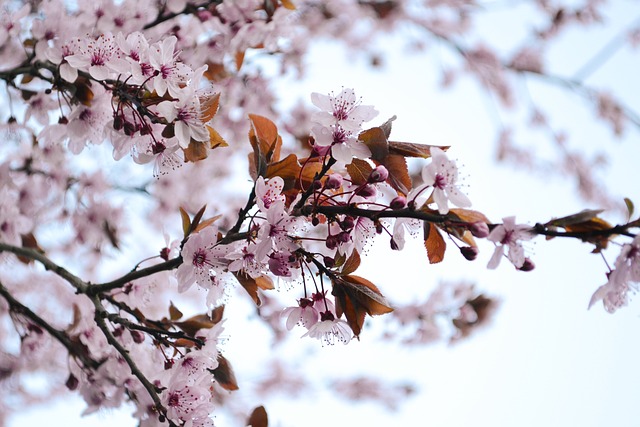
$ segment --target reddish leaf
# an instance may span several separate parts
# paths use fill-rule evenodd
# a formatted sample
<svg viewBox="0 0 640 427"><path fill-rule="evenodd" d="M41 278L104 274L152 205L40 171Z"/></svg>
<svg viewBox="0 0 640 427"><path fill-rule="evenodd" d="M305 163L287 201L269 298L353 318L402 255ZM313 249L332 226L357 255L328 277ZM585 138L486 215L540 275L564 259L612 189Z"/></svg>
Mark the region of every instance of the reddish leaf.
<svg viewBox="0 0 640 427"><path fill-rule="evenodd" d="M189 144L187 148L183 149L185 160L187 162L195 162L206 159L208 156L207 150L207 146L204 142L191 139Z"/></svg>
<svg viewBox="0 0 640 427"><path fill-rule="evenodd" d="M184 321L180 322L174 322L174 325L178 327L188 335L194 337L199 330L204 329L209 329L215 326L216 322L213 322L211 318L206 314L199 314L201 315L196 315Z"/></svg>
<svg viewBox="0 0 640 427"><path fill-rule="evenodd" d="M200 222L195 228L194 232L198 232L207 227L211 225L216 221L222 217L222 215L217 215L215 216L210 218L206 220Z"/></svg>
<svg viewBox="0 0 640 427"><path fill-rule="evenodd" d="M296 8L294 4L291 0L281 0L281 4L287 9L292 10L296 10Z"/></svg>
<svg viewBox="0 0 640 427"><path fill-rule="evenodd" d="M228 144L224 139L215 129L210 126L206 126L207 129L209 133L209 148L214 149L220 147L226 147L229 145Z"/></svg>
<svg viewBox="0 0 640 427"><path fill-rule="evenodd" d="M33 233L28 233L26 234L22 234L21 237L22 247L26 248L33 249L42 254L44 254L44 250L40 247ZM22 256L18 256L19 261L25 264L29 264L34 262L33 259L26 257Z"/></svg>
<svg viewBox="0 0 640 427"><path fill-rule="evenodd" d="M368 147L372 154L371 159L375 161L381 162L389 153L387 138L383 129L379 127L375 127L359 133L358 139Z"/></svg>
<svg viewBox="0 0 640 427"><path fill-rule="evenodd" d="M275 176L281 177L284 181L284 187L283 191L289 203L297 196L299 190L308 188L312 183L315 177L322 169L322 164L318 162L306 162L303 167L293 153L283 159L267 166L265 174L265 178L271 178Z"/></svg>
<svg viewBox="0 0 640 427"><path fill-rule="evenodd" d="M448 150L449 146L438 146L422 144L410 143L404 142L388 141L390 154L397 154L406 157L410 157L431 158L430 147L437 147L445 151Z"/></svg>
<svg viewBox="0 0 640 427"><path fill-rule="evenodd" d="M332 293L336 298L336 314L340 317L343 313L356 338L360 333L364 322L365 314L374 315L384 314L393 311L389 304L374 284L361 277L353 275L349 275L340 278L333 281L333 289Z"/></svg>
<svg viewBox="0 0 640 427"><path fill-rule="evenodd" d="M255 279L252 278L248 275L242 271L232 273L236 278L241 285L247 292L257 306L261 306L261 301L258 294L258 285Z"/></svg>
<svg viewBox="0 0 640 427"><path fill-rule="evenodd" d="M207 62L208 69L204 72L204 76L210 81L217 82L225 79L230 76L224 65L220 63L215 63Z"/></svg>
<svg viewBox="0 0 640 427"><path fill-rule="evenodd" d="M406 196L412 188L412 184L407 165L406 160L402 155L391 154L386 156L381 163L387 168L389 175L387 181L394 189Z"/></svg>
<svg viewBox="0 0 640 427"><path fill-rule="evenodd" d="M585 209L579 213L555 219L549 221L546 225L554 226L558 227L575 226L581 224L586 224L593 220L605 222L596 217L605 210L601 209L595 210Z"/></svg>
<svg viewBox="0 0 640 427"><path fill-rule="evenodd" d="M253 114L249 114L249 118L251 123L251 128L249 134L249 138L251 139L255 138L260 145L260 150L265 156L268 163L277 162L280 158L280 152L282 141L278 133L276 125L272 121L265 117Z"/></svg>
<svg viewBox="0 0 640 427"><path fill-rule="evenodd" d="M215 379L222 388L228 391L234 391L239 389L236 378L234 373L230 364L225 357L219 354L217 359L219 364L217 368L212 371L212 373Z"/></svg>
<svg viewBox="0 0 640 427"><path fill-rule="evenodd" d="M348 275L356 271L360 264L361 260L360 256L357 250L354 250L349 258L345 261L341 271L341 275Z"/></svg>
<svg viewBox="0 0 640 427"><path fill-rule="evenodd" d="M236 52L235 57L235 62L236 70L240 70L244 61L245 54L244 50L243 52Z"/></svg>
<svg viewBox="0 0 640 427"><path fill-rule="evenodd" d="M438 229L435 225L425 222L424 225L425 246L427 250L428 259L431 264L439 263L443 260L446 247L446 243L443 238Z"/></svg>
<svg viewBox="0 0 640 427"><path fill-rule="evenodd" d="M212 120L218 110L219 105L220 93L217 93L210 96L200 98L201 113L201 121L205 124Z"/></svg>
<svg viewBox="0 0 640 427"><path fill-rule="evenodd" d="M210 317L211 321L215 324L217 324L221 322L223 318L224 310L225 306L221 305L212 310Z"/></svg>
<svg viewBox="0 0 640 427"><path fill-rule="evenodd" d="M454 216L454 218L460 221L470 223L483 222L490 225L491 222L484 214L478 211L467 209L457 208L453 208L449 210L449 216Z"/></svg>
<svg viewBox="0 0 640 427"><path fill-rule="evenodd" d="M182 318L183 314L171 301L170 304L169 311L170 319L173 321L177 320L181 318Z"/></svg>
<svg viewBox="0 0 640 427"><path fill-rule="evenodd" d="M381 293L377 287L371 282L359 276L351 275L343 277L348 294L349 294L361 304L369 315L379 315L388 313L393 311L385 297Z"/></svg>
<svg viewBox="0 0 640 427"><path fill-rule="evenodd" d="M268 418L267 413L264 406L259 406L253 410L247 422L247 426L256 427L268 427Z"/></svg>
<svg viewBox="0 0 640 427"><path fill-rule="evenodd" d="M270 277L263 275L254 279L256 283L257 287L263 290L271 290L275 289L275 287L273 282Z"/></svg>
<svg viewBox="0 0 640 427"><path fill-rule="evenodd" d="M367 182L368 178L370 174L373 170L373 168L367 161L355 158L354 158L350 164L346 166L346 168L352 181L356 185L361 185Z"/></svg>

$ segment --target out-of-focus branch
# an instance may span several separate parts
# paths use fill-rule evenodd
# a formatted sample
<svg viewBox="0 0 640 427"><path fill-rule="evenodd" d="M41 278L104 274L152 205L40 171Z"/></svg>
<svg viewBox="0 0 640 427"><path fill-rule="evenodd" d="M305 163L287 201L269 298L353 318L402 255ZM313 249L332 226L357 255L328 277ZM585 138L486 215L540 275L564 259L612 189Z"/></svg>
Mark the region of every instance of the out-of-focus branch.
<svg viewBox="0 0 640 427"><path fill-rule="evenodd" d="M31 259L38 262L43 265L45 269L50 271L64 279L77 289L77 292L85 294L90 286L77 276L52 261L42 253L36 250L15 246L0 242L0 252L8 252Z"/></svg>
<svg viewBox="0 0 640 427"><path fill-rule="evenodd" d="M87 368L96 369L100 366L100 362L92 359L82 351L81 347L77 346L69 337L66 333L55 328L42 318L36 314L30 309L15 299L8 289L0 282L0 295L6 300L9 305L9 310L14 313L21 315L27 318L32 322L47 332L55 339L63 345L72 356L81 361L82 365Z"/></svg>

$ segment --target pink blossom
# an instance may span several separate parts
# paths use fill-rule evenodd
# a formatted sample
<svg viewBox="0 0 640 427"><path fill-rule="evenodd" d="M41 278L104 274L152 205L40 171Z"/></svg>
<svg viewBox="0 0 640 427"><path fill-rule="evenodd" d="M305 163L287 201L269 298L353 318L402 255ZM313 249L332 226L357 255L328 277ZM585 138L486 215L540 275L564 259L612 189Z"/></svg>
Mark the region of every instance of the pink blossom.
<svg viewBox="0 0 640 427"><path fill-rule="evenodd" d="M278 176L270 178L267 183L261 175L256 181L255 186L255 192L256 202L261 211L266 212L272 204L278 201L284 203L286 200L285 196L281 194L284 184L284 180Z"/></svg>
<svg viewBox="0 0 640 427"><path fill-rule="evenodd" d="M535 236L530 231L532 227L522 224L515 224L515 216L503 218L503 224L497 226L492 229L487 239L497 244L496 248L488 264L487 268L494 269L498 266L504 254L505 247L508 248L507 256L510 262L517 268L522 267L525 262L524 248L520 242L530 240Z"/></svg>
<svg viewBox="0 0 640 427"><path fill-rule="evenodd" d="M361 129L362 123L369 121L377 116L378 112L371 106L360 105L360 100L356 98L354 90L349 88L345 88L336 96L332 94L326 95L315 93L311 94L312 103L323 111L314 114L311 120L324 126L333 126L337 125L348 132L357 132Z"/></svg>
<svg viewBox="0 0 640 427"><path fill-rule="evenodd" d="M298 306L285 308L281 313L281 317L286 318L286 328L290 331L297 323L308 329L319 321L320 315L318 311L314 306L314 302L306 298L300 298Z"/></svg>
<svg viewBox="0 0 640 427"><path fill-rule="evenodd" d="M346 345L351 340L353 333L348 324L343 319L335 319L334 315L330 312L321 313L321 321L318 322L312 325L307 332L301 337L305 337L307 336L321 340L323 344L334 345L336 340Z"/></svg>
<svg viewBox="0 0 640 427"><path fill-rule="evenodd" d="M207 227L198 233L191 235L185 244L181 253L183 262L176 271L176 277L179 283L179 291L183 292L190 288L196 282L205 288L211 276L210 270L215 266L219 266L219 261L215 257L212 248L216 241L217 228L213 227Z"/></svg>
<svg viewBox="0 0 640 427"><path fill-rule="evenodd" d="M466 195L461 192L458 183L458 169L454 160L449 160L444 151L436 147L431 147L431 163L426 166L422 169L422 177L425 185L433 186L433 198L437 205L440 214L445 214L449 212L448 201L459 207L467 207L471 206L471 202Z"/></svg>

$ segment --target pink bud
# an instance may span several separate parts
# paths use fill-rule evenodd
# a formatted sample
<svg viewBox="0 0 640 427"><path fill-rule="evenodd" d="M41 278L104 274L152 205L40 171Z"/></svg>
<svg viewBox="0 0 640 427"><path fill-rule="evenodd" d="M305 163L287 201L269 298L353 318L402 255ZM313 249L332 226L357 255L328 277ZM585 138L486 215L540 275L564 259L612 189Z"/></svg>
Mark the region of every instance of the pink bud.
<svg viewBox="0 0 640 427"><path fill-rule="evenodd" d="M343 183L343 177L339 174L332 174L327 177L327 179L325 182L325 188L330 189L336 189L341 187Z"/></svg>
<svg viewBox="0 0 640 427"><path fill-rule="evenodd" d="M490 232L489 228L487 224L481 221L480 221L472 223L469 227L469 231L473 234L472 235L479 238L487 238Z"/></svg>
<svg viewBox="0 0 640 427"><path fill-rule="evenodd" d="M356 191L357 196L358 195L366 198L376 196L377 192L375 187L369 184L365 184Z"/></svg>
<svg viewBox="0 0 640 427"><path fill-rule="evenodd" d="M131 334L132 338L135 343L139 344L145 341L145 336L141 331L133 330L132 329Z"/></svg>
<svg viewBox="0 0 640 427"><path fill-rule="evenodd" d="M373 169L368 178L368 182L371 183L385 182L389 175L389 174L388 170L382 165L380 165Z"/></svg>

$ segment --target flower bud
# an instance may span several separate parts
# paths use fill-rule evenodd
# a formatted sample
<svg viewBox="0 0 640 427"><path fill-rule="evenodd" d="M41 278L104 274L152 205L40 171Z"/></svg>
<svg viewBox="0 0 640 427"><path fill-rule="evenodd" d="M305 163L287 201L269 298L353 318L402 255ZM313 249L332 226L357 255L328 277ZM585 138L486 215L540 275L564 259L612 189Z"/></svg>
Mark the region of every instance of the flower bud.
<svg viewBox="0 0 640 427"><path fill-rule="evenodd" d="M121 116L118 115L114 117L113 126L114 130L118 131L122 129L124 125L124 118Z"/></svg>
<svg viewBox="0 0 640 427"><path fill-rule="evenodd" d="M351 237L349 233L345 231L346 232L342 232L337 235L338 241L342 243L347 243L351 241Z"/></svg>
<svg viewBox="0 0 640 427"><path fill-rule="evenodd" d="M475 260L477 258L479 251L477 247L473 246L464 246L460 248L461 255L462 254L467 260L471 261Z"/></svg>
<svg viewBox="0 0 640 427"><path fill-rule="evenodd" d="M355 219L351 216L346 216L339 224L341 229L345 231L348 230L352 230L355 225Z"/></svg>
<svg viewBox="0 0 640 427"><path fill-rule="evenodd" d="M335 236L329 235L331 236L327 236L325 244L327 248L332 250L336 248L337 247L339 242L336 236Z"/></svg>
<svg viewBox="0 0 640 427"><path fill-rule="evenodd" d="M382 165L380 165L373 169L368 178L368 182L371 183L375 183L384 182L388 178L389 174L388 170Z"/></svg>
<svg viewBox="0 0 640 427"><path fill-rule="evenodd" d="M343 183L343 177L339 174L332 174L327 177L327 179L325 182L325 188L330 189L336 189L341 187Z"/></svg>
<svg viewBox="0 0 640 427"><path fill-rule="evenodd" d="M469 226L469 230L472 234L474 236L478 238L486 238L491 233L487 224L481 221L478 221L473 223Z"/></svg>
<svg viewBox="0 0 640 427"><path fill-rule="evenodd" d="M532 271L535 267L535 265L531 259L527 257L528 258L525 258L523 265L518 269L521 271L526 271L524 272Z"/></svg>
<svg viewBox="0 0 640 427"><path fill-rule="evenodd" d="M312 186L314 190L320 190L322 188L322 184L319 180L315 180L312 182Z"/></svg>
<svg viewBox="0 0 640 427"><path fill-rule="evenodd" d="M316 216L314 216L311 221L311 222L314 227L318 225L319 225L320 221L318 217Z"/></svg>
<svg viewBox="0 0 640 427"><path fill-rule="evenodd" d="M394 210L404 209L407 205L407 201L405 197L401 196L396 196L390 203L390 208Z"/></svg>
<svg viewBox="0 0 640 427"><path fill-rule="evenodd" d="M65 384L68 389L72 391L76 390L79 384L79 380L72 374L70 374Z"/></svg>
<svg viewBox="0 0 640 427"><path fill-rule="evenodd" d="M367 198L375 196L377 192L375 187L369 184L366 184L356 190L356 195Z"/></svg>
<svg viewBox="0 0 640 427"><path fill-rule="evenodd" d="M335 265L335 261L334 258L328 256L324 256L323 260L324 264L327 268L331 268Z"/></svg>
<svg viewBox="0 0 640 427"><path fill-rule="evenodd" d="M133 330L132 329L131 334L132 338L135 343L139 344L145 341L145 336L141 331Z"/></svg>

